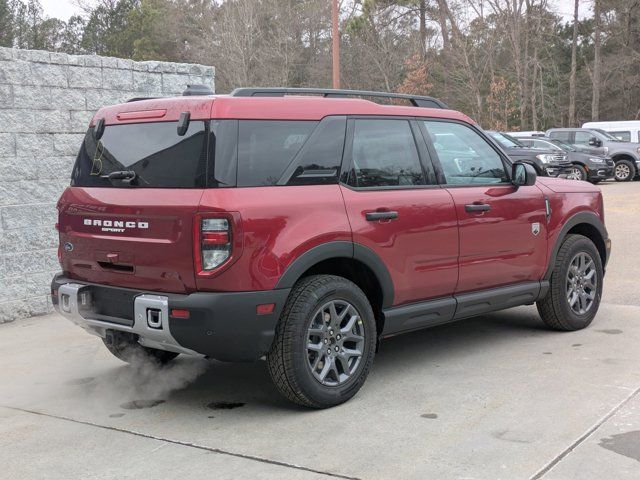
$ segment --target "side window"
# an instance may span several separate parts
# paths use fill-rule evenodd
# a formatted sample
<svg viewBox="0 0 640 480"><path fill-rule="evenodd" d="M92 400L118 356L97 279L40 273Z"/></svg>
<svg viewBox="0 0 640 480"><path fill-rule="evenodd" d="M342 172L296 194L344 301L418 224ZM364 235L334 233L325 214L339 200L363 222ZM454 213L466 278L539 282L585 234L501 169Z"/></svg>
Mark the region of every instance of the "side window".
<svg viewBox="0 0 640 480"><path fill-rule="evenodd" d="M532 146L534 148L544 149L545 148L549 148L549 146L546 142L538 140L534 140L528 146Z"/></svg>
<svg viewBox="0 0 640 480"><path fill-rule="evenodd" d="M239 122L238 141L237 187L276 185L287 167L301 149L318 123L314 121L303 121L243 120Z"/></svg>
<svg viewBox="0 0 640 480"><path fill-rule="evenodd" d="M574 143L576 144L583 145L587 145L589 144L589 140L594 136L592 133L588 132L580 131L576 131L575 134L575 138Z"/></svg>
<svg viewBox="0 0 640 480"><path fill-rule="evenodd" d="M527 147L535 147L534 142L534 141L526 139L520 139L520 143L521 143Z"/></svg>
<svg viewBox="0 0 640 480"><path fill-rule="evenodd" d="M622 141L629 142L631 141L631 132L629 131L617 131L615 132L608 132L612 135L618 139Z"/></svg>
<svg viewBox="0 0 640 480"><path fill-rule="evenodd" d="M445 177L446 183L451 185L462 184L480 184L508 182L509 178L506 174L505 167L499 154L493 149L489 143L470 127L457 123L438 121L424 121L425 127L436 152Z"/></svg>
<svg viewBox="0 0 640 480"><path fill-rule="evenodd" d="M571 132L569 131L553 131L549 134L550 138L559 140L568 143L573 143L571 140Z"/></svg>
<svg viewBox="0 0 640 480"><path fill-rule="evenodd" d="M349 176L349 184L360 187L401 186L424 185L426 184L417 149L410 125L407 120L379 120L355 119L354 124L352 155L352 170Z"/></svg>
<svg viewBox="0 0 640 480"><path fill-rule="evenodd" d="M314 131L304 146L290 163L278 180L278 185L301 185L336 184L338 180L344 145L346 126L346 117L342 116L324 118Z"/></svg>

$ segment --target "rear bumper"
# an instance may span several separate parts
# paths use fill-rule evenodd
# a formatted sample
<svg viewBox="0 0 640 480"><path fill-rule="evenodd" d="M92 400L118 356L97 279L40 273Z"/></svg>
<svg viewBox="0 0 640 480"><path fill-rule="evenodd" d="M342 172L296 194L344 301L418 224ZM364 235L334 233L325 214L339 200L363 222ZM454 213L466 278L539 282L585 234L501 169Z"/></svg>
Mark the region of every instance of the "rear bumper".
<svg viewBox="0 0 640 480"><path fill-rule="evenodd" d="M137 335L139 343L147 347L194 355L201 355L224 361L253 361L266 354L271 348L278 319L290 290L284 289L265 291L208 293L200 292L187 295L141 291L79 282L59 274L54 277L51 287L52 302L58 312L92 334L105 337L108 330L128 332ZM256 305L275 303L273 313L257 314ZM189 318L180 318L170 315L174 309L189 310ZM149 311L152 319L151 327L148 320Z"/></svg>

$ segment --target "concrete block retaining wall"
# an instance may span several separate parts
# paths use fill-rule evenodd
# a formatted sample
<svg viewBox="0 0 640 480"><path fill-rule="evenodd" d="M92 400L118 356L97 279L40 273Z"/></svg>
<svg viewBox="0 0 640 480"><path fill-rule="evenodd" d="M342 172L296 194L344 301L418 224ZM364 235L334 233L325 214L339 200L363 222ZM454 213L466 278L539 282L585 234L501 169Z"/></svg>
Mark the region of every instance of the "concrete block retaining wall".
<svg viewBox="0 0 640 480"><path fill-rule="evenodd" d="M56 201L68 183L73 163L89 121L96 110L104 105L120 103L132 97L149 96L167 96L181 94L187 84L206 84L214 88L215 70L209 66L151 61L139 62L117 58L0 48L0 323L50 312L52 308L48 295L50 279L59 268L57 260Z"/></svg>

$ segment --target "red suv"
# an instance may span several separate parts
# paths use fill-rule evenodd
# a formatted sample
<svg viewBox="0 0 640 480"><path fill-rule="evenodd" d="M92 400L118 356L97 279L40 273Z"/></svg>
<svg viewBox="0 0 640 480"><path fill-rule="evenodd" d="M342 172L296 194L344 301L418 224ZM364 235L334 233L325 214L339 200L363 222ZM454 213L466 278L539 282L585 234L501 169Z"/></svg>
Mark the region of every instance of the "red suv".
<svg viewBox="0 0 640 480"><path fill-rule="evenodd" d="M531 165L512 163L472 120L431 98L355 91L280 89L238 89L230 95L202 95L190 88L182 98L141 99L100 109L92 120L77 159L70 184L58 203L61 272L52 281L52 299L59 312L102 340L113 354L126 362L143 357L166 363L181 353L231 361L249 361L265 358L276 387L290 400L309 407L329 407L350 399L364 383L381 338L512 307L536 302L544 323L557 330L577 330L590 324L599 308L605 267L610 251L600 190L589 183L537 176ZM383 105L359 97L409 101L409 106Z"/></svg>

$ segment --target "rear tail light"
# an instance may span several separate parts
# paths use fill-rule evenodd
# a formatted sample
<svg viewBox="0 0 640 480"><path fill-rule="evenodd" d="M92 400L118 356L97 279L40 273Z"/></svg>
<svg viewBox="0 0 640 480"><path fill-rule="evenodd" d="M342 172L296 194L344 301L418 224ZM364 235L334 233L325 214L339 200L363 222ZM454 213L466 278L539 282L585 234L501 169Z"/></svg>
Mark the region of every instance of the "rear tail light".
<svg viewBox="0 0 640 480"><path fill-rule="evenodd" d="M224 218L203 218L200 225L201 239L201 246L202 270L206 271L215 269L224 263L230 257L231 251L231 233L228 220Z"/></svg>
<svg viewBox="0 0 640 480"><path fill-rule="evenodd" d="M194 251L198 275L213 275L218 269L229 261L233 255L237 255L241 251L240 233L233 230L240 228L239 221L239 215L230 212L225 214L196 215L194 225ZM234 238L237 233L240 237Z"/></svg>

